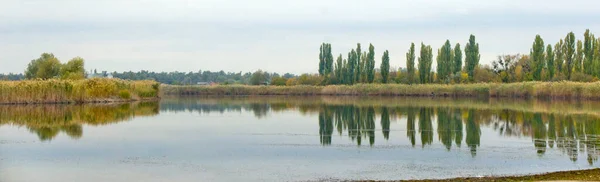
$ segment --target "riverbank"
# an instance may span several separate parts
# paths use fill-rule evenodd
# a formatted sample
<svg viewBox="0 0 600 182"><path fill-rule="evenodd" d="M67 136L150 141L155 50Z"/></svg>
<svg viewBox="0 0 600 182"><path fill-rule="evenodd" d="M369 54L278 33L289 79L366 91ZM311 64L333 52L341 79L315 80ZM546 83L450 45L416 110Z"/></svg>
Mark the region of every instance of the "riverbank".
<svg viewBox="0 0 600 182"><path fill-rule="evenodd" d="M494 177L487 177L475 178L477 177L469 178L454 178L450 179L430 180L402 180L398 181L407 182L452 182L457 181L481 182L494 181L498 182L511 181L561 181L565 180L572 181L600 181L600 169L591 169L589 170L563 171L559 172L555 172L542 174L521 176Z"/></svg>
<svg viewBox="0 0 600 182"><path fill-rule="evenodd" d="M488 83L466 84L417 84L413 85L399 84L368 84L346 85L310 86L303 85L299 86L258 86L236 85L196 86L185 86L163 85L161 89L164 95L322 95L355 96L400 96L423 97L497 97L520 98L541 98L564 99L583 99L600 100L600 82L587 83L577 82L520 82L518 83Z"/></svg>
<svg viewBox="0 0 600 182"><path fill-rule="evenodd" d="M0 81L0 104L52 104L75 103L98 103L123 102L159 99L159 83L152 81L129 81L117 79L97 78L92 79L72 80L59 80L55 79L47 80L6 81Z"/></svg>

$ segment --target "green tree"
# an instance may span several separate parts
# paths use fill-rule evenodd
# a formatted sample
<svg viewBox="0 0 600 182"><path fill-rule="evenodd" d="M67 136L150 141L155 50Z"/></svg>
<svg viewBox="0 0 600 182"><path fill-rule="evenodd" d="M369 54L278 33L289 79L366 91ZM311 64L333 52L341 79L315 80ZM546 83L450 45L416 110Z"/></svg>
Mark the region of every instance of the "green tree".
<svg viewBox="0 0 600 182"><path fill-rule="evenodd" d="M355 71L358 69L357 64L356 53L354 49L352 49L351 52L348 53L347 78L347 84L353 84L356 82L357 74L359 72Z"/></svg>
<svg viewBox="0 0 600 182"><path fill-rule="evenodd" d="M549 78L550 79L554 78L555 69L555 60L554 53L552 49L552 45L550 44L548 44L546 50L546 59L547 67Z"/></svg>
<svg viewBox="0 0 600 182"><path fill-rule="evenodd" d="M416 57L415 54L415 46L412 42L409 50L406 54L406 60L407 58L406 64L407 68L408 80L409 84L411 84L415 82L414 80L415 72L415 64L414 62Z"/></svg>
<svg viewBox="0 0 600 182"><path fill-rule="evenodd" d="M593 73L596 77L600 77L600 38L599 38L595 40L593 52L593 59L594 57L592 64L593 69Z"/></svg>
<svg viewBox="0 0 600 182"><path fill-rule="evenodd" d="M533 73L533 79L537 81L541 80L542 76L541 75L542 70L544 67L545 60L544 55L545 51L544 50L544 42L540 35L536 35L530 54L531 59L532 63Z"/></svg>
<svg viewBox="0 0 600 182"><path fill-rule="evenodd" d="M58 77L61 66L60 62L53 54L49 53L43 53L39 58L31 61L25 71L25 77L28 79L32 79L36 78L47 79Z"/></svg>
<svg viewBox="0 0 600 182"><path fill-rule="evenodd" d="M368 75L367 77L368 70L367 63L368 61L367 54L368 53L364 52L361 54L360 61L360 65L361 69L359 82L362 83L368 82L367 81Z"/></svg>
<svg viewBox="0 0 600 182"><path fill-rule="evenodd" d="M575 36L573 32L569 32L565 38L564 49L563 48L565 59L565 66L563 71L564 71L567 78L569 80L571 79L571 75L573 71L575 55Z"/></svg>
<svg viewBox="0 0 600 182"><path fill-rule="evenodd" d="M267 80L267 75L261 70L257 70L259 71L254 72L251 77L250 82L251 85L259 85L264 84Z"/></svg>
<svg viewBox="0 0 600 182"><path fill-rule="evenodd" d="M331 52L331 44L326 43L322 43L321 48L320 46L319 63L319 74L323 76L323 75L327 75L333 71L333 56Z"/></svg>
<svg viewBox="0 0 600 182"><path fill-rule="evenodd" d="M459 43L458 42L455 46L454 51L454 57L453 59L454 63L452 69L453 67L453 69L452 73L455 74L460 73L462 69L462 51Z"/></svg>
<svg viewBox="0 0 600 182"><path fill-rule="evenodd" d="M421 44L420 55L418 59L419 74L420 82L423 83L429 83L429 81L431 77L431 73L432 55L432 50L431 46L427 45L427 46L422 43Z"/></svg>
<svg viewBox="0 0 600 182"><path fill-rule="evenodd" d="M564 43L562 39L560 41L556 43L554 47L555 55L555 59L556 69L557 73L562 73L562 71L564 60L563 43L564 45Z"/></svg>
<svg viewBox="0 0 600 182"><path fill-rule="evenodd" d="M355 79L354 83L357 83L361 81L361 77L364 70L364 68L362 60L361 44L357 42L357 46L355 54L354 52L355 66L356 70L355 71Z"/></svg>
<svg viewBox="0 0 600 182"><path fill-rule="evenodd" d="M453 60L452 60L454 55L453 54L452 47L449 40L446 40L446 41L442 47L438 50L437 61L437 67L436 65L438 77L437 75L437 77L440 82L447 80L449 78L452 71Z"/></svg>
<svg viewBox="0 0 600 182"><path fill-rule="evenodd" d="M345 83L344 79L343 60L341 53L337 58L335 66L334 75L337 84L341 84Z"/></svg>
<svg viewBox="0 0 600 182"><path fill-rule="evenodd" d="M390 66L389 61L389 53L387 49L383 54L382 58L382 62L380 67L380 71L382 78L382 83L388 83L389 71Z"/></svg>
<svg viewBox="0 0 600 182"><path fill-rule="evenodd" d="M587 29L584 34L584 49L583 51L585 56L584 65L584 73L589 75L593 75L594 71L593 65L594 57L594 43L595 39L594 35L590 33L589 29Z"/></svg>
<svg viewBox="0 0 600 182"><path fill-rule="evenodd" d="M467 73L470 80L473 81L473 78L475 67L479 65L480 56L479 49L479 45L480 44L476 43L475 37L474 35L470 35L469 41L465 47L465 61Z"/></svg>
<svg viewBox="0 0 600 182"><path fill-rule="evenodd" d="M366 68L367 82L369 83L373 83L375 76L375 52L374 47L371 43L369 46L369 51L367 55Z"/></svg>
<svg viewBox="0 0 600 182"><path fill-rule="evenodd" d="M583 72L583 67L582 69L583 63L584 54L583 51L583 44L581 40L578 40L577 42L577 46L574 61L574 66L575 70L573 70L577 73L579 73Z"/></svg>
<svg viewBox="0 0 600 182"><path fill-rule="evenodd" d="M79 57L77 57L72 59L65 64L61 66L60 71L60 77L63 79L84 79L85 77L84 59Z"/></svg>

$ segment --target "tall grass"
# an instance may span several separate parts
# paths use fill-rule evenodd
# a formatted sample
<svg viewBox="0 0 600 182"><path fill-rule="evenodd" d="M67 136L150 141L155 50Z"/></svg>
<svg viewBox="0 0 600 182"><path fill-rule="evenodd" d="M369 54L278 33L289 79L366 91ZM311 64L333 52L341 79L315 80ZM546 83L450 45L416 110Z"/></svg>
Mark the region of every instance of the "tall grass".
<svg viewBox="0 0 600 182"><path fill-rule="evenodd" d="M161 90L164 95L341 95L364 96L410 96L463 97L500 97L523 98L550 98L573 99L600 99L600 82L585 83L564 81L566 82L541 82L499 83L456 84L417 84L413 85L399 84L368 84L346 85L312 86L257 86L235 85L230 86L226 85L212 86L177 86L165 85Z"/></svg>
<svg viewBox="0 0 600 182"><path fill-rule="evenodd" d="M128 81L117 79L93 78L95 79L73 80L37 80L15 81L0 81L0 103L73 103L96 102L114 102L119 101L142 100L153 98L157 98L159 93L159 83L152 81Z"/></svg>

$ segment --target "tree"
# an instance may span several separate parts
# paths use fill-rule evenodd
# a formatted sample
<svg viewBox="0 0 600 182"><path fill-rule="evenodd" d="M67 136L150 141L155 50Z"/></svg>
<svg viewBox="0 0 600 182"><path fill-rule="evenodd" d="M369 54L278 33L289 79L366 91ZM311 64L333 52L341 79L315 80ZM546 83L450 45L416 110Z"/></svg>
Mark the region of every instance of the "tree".
<svg viewBox="0 0 600 182"><path fill-rule="evenodd" d="M79 57L77 57L72 59L65 64L61 66L60 71L60 77L63 79L84 79L85 77L84 59Z"/></svg>
<svg viewBox="0 0 600 182"><path fill-rule="evenodd" d="M373 83L375 76L375 52L374 47L371 43L369 46L369 51L367 55L366 69L367 81L369 83Z"/></svg>
<svg viewBox="0 0 600 182"><path fill-rule="evenodd" d="M250 82L251 85L260 85L265 83L268 79L266 75L262 70L257 70L259 71L254 72L251 77Z"/></svg>
<svg viewBox="0 0 600 182"><path fill-rule="evenodd" d="M420 55L418 59L419 63L418 62L419 70L418 69L419 73L420 82L423 83L429 83L429 81L431 77L431 73L432 55L432 50L431 46L427 45L427 46L422 43L421 42L421 46Z"/></svg>
<svg viewBox="0 0 600 182"><path fill-rule="evenodd" d="M58 77L61 66L60 62L53 54L49 53L43 53L40 57L40 58L33 60L29 63L27 68L25 71L25 75L27 79L32 79L36 78L47 79Z"/></svg>
<svg viewBox="0 0 600 182"><path fill-rule="evenodd" d="M380 71L382 78L382 83L388 83L389 70L390 66L389 61L389 53L387 49L383 54L382 58L382 62L380 67Z"/></svg>
<svg viewBox="0 0 600 182"><path fill-rule="evenodd" d="M355 81L353 82L357 83L361 81L361 77L364 70L364 68L362 60L361 44L357 42L357 46L355 54L354 52L355 60L355 66L356 70L354 77L355 75Z"/></svg>
<svg viewBox="0 0 600 182"><path fill-rule="evenodd" d="M594 43L595 39L594 35L590 33L589 29L587 29L584 34L584 42L583 44L584 48L583 52L585 56L585 59L583 64L584 68L584 73L589 75L593 75L594 71L593 65L594 57Z"/></svg>
<svg viewBox="0 0 600 182"><path fill-rule="evenodd" d="M571 75L573 71L574 62L575 46L575 36L573 32L569 32L565 38L564 49L563 48L565 59L565 67L564 71L566 76L569 80L571 79Z"/></svg>
<svg viewBox="0 0 600 182"><path fill-rule="evenodd" d="M552 45L550 44L548 44L546 50L546 60L548 73L549 77L547 78L551 79L554 78L555 68L555 58L554 53L552 49Z"/></svg>
<svg viewBox="0 0 600 182"><path fill-rule="evenodd" d="M544 50L544 44L543 40L540 35L536 35L530 54L531 60L532 60L533 74L533 79L537 81L541 80L541 72L545 65L544 66L545 61L544 56L545 51Z"/></svg>
<svg viewBox="0 0 600 182"><path fill-rule="evenodd" d="M320 46L319 63L319 74L323 76L323 75L327 75L333 71L333 56L331 52L331 44L326 43L322 43L321 48Z"/></svg>
<svg viewBox="0 0 600 182"><path fill-rule="evenodd" d="M440 81L449 79L451 72L452 72L453 58L454 57L451 44L450 44L449 40L446 40L445 44L438 50L437 61L437 76Z"/></svg>
<svg viewBox="0 0 600 182"><path fill-rule="evenodd" d="M471 79L472 82L474 73L475 67L479 65L480 56L479 49L479 45L480 44L476 43L475 37L474 35L470 35L469 41L465 47L465 60L466 68L470 81Z"/></svg>
<svg viewBox="0 0 600 182"><path fill-rule="evenodd" d="M462 68L462 51L459 43L458 42L455 46L454 51L454 56L453 61L454 61L452 69L452 73L455 74L461 72Z"/></svg>
<svg viewBox="0 0 600 182"><path fill-rule="evenodd" d="M336 61L334 73L335 80L337 84L343 84L344 82L344 75L343 61L342 54L340 54L337 59Z"/></svg>
<svg viewBox="0 0 600 182"><path fill-rule="evenodd" d="M556 43L554 47L555 54L555 59L556 69L557 73L562 73L562 71L564 59L563 45L564 43L562 39L560 39L560 41Z"/></svg>
<svg viewBox="0 0 600 182"><path fill-rule="evenodd" d="M583 63L583 55L584 57L583 50L583 44L581 40L579 40L577 41L577 45L574 61L574 66L575 70L573 70L577 73L579 73L583 72L583 67L582 69Z"/></svg>
<svg viewBox="0 0 600 182"><path fill-rule="evenodd" d="M350 84L354 84L356 81L357 73L356 69L358 69L357 66L356 53L354 49L353 49L348 53L348 57L347 74L347 83Z"/></svg>
<svg viewBox="0 0 600 182"><path fill-rule="evenodd" d="M407 68L408 80L409 84L410 84L414 83L415 69L415 62L414 64L415 58L415 46L412 42L409 50L406 54L406 59L407 59L406 63Z"/></svg>
<svg viewBox="0 0 600 182"><path fill-rule="evenodd" d="M593 52L593 58L594 58L592 63L593 71L593 75L597 76L595 77L600 77L600 38L599 38L595 40Z"/></svg>

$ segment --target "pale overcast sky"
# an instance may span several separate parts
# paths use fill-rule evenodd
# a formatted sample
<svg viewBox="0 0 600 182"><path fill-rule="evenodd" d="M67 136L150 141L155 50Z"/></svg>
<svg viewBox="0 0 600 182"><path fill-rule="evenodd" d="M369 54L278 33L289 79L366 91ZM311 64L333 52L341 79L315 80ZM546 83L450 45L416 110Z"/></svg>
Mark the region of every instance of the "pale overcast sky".
<svg viewBox="0 0 600 182"><path fill-rule="evenodd" d="M269 71L298 73L317 72L319 47L322 42L331 42L335 55L344 55L359 42L363 44L363 50L371 43L375 45L377 68L383 51L389 49L392 67L405 67L405 54L411 42L431 44L435 51L448 39L454 44L458 42L464 47L470 34L475 34L479 43L483 63L490 63L498 54L528 53L535 35L540 34L546 43L553 43L573 30L580 39L587 27L600 36L600 0L497 0L493 1L469 0L429 0L423 1L389 0L211 0L0 0L0 73L22 72L29 61L38 57L42 52L52 52L64 62L77 55L86 59L86 68L111 71L196 71L200 70L245 72L260 69Z"/></svg>

